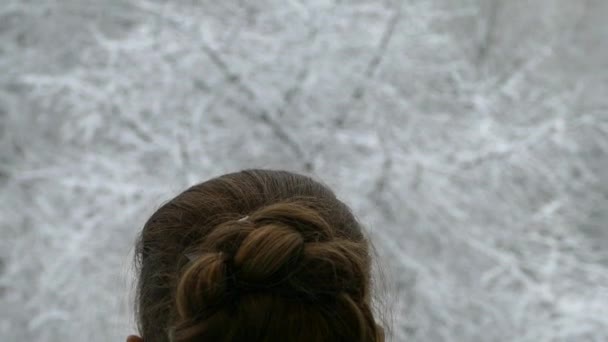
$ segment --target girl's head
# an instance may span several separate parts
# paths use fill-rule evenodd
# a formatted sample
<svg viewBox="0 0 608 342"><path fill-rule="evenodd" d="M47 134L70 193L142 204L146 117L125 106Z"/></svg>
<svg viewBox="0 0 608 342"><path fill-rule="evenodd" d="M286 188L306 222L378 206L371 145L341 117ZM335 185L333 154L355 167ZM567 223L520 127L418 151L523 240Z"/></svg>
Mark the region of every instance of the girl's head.
<svg viewBox="0 0 608 342"><path fill-rule="evenodd" d="M139 271L137 306L139 329L145 342L230 341L278 341L305 342L315 341L382 342L384 337L372 314L370 290L370 247L359 224L345 204L338 200L331 190L308 177L284 171L246 170L218 177L191 187L158 209L146 222L137 245L136 254Z"/></svg>

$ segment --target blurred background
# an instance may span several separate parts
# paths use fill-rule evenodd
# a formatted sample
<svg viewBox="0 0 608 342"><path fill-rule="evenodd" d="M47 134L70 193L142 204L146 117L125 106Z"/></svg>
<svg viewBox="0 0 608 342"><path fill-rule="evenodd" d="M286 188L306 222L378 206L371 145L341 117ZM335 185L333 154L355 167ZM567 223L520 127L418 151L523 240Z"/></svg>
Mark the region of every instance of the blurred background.
<svg viewBox="0 0 608 342"><path fill-rule="evenodd" d="M328 183L367 226L387 276L387 296L395 320L393 341L608 341L608 173L608 11L607 0L414 0L392 1L352 0L161 1L151 0L1 0L0 7L0 335L3 341L121 341L134 330L131 294L133 240L147 218L159 205L190 185L227 172L254 167L285 169L310 174Z"/></svg>

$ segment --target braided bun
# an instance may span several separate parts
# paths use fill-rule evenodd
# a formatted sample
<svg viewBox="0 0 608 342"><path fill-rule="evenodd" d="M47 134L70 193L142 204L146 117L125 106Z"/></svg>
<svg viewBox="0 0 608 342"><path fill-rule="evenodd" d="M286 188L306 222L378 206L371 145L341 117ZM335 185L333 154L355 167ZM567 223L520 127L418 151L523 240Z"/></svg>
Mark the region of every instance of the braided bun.
<svg viewBox="0 0 608 342"><path fill-rule="evenodd" d="M293 342L380 342L384 341L382 329L376 325L370 306L370 264L369 245L361 227L350 210L329 188L307 176L285 171L255 169L226 174L192 186L161 206L145 223L137 244L136 257L139 273L137 292L137 321L142 338L149 342L236 342L240 341L255 342L288 341Z"/></svg>
<svg viewBox="0 0 608 342"><path fill-rule="evenodd" d="M177 321L174 338L175 342L216 340L239 341L237 332L230 340L220 337L222 331L240 331L236 329L225 329L230 320L224 322L218 317L242 317L240 324L250 326L250 331L239 333L251 337L255 330L261 335L275 333L282 329L278 321L282 318L279 313L289 316L289 308L299 307L300 317L288 324L297 325L312 320L321 321L325 318L326 331L319 331L319 342L325 336L331 336L332 324L348 324L348 329L335 329L342 332L349 331L349 336L337 336L332 341L346 340L374 341L375 327L366 298L368 290L369 255L366 244L336 234L328 222L314 209L302 202L290 201L270 205L253 212L244 220L231 220L218 225L207 234L196 251L194 260L187 264L179 280L176 292ZM267 317L254 325L244 322L256 316L256 311L259 317ZM267 312L260 312L261 308L266 308ZM331 318L340 318L332 323Z"/></svg>

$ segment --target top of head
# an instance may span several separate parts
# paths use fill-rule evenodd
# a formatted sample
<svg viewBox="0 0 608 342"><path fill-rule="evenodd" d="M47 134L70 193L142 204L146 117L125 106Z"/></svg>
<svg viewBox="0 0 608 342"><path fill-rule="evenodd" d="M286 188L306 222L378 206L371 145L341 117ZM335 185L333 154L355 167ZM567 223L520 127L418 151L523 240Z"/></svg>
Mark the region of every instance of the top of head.
<svg viewBox="0 0 608 342"><path fill-rule="evenodd" d="M276 340L307 341L380 341L380 332L375 324L369 303L370 259L367 243L357 222L346 206L335 197L331 190L307 177L283 171L249 170L217 178L190 188L162 207L147 222L138 246L141 270L138 307L141 331L147 341L164 341L160 327L170 330L171 341L272 341ZM164 310L159 301L169 304Z"/></svg>

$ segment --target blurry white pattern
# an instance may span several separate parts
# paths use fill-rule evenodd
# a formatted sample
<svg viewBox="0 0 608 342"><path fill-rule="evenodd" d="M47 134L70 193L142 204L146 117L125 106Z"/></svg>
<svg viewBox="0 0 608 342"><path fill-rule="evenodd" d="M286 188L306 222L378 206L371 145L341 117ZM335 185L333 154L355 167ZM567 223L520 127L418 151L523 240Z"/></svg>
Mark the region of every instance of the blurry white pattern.
<svg viewBox="0 0 608 342"><path fill-rule="evenodd" d="M138 0L76 1L3 0L0 10L0 331L3 341L120 341L133 330L129 288L133 239L152 210L187 186L220 174L250 167L278 168L311 173L332 186L368 227L388 277L387 300L392 303L395 341L608 341L608 133L608 2L555 0L264 1L166 1Z"/></svg>

